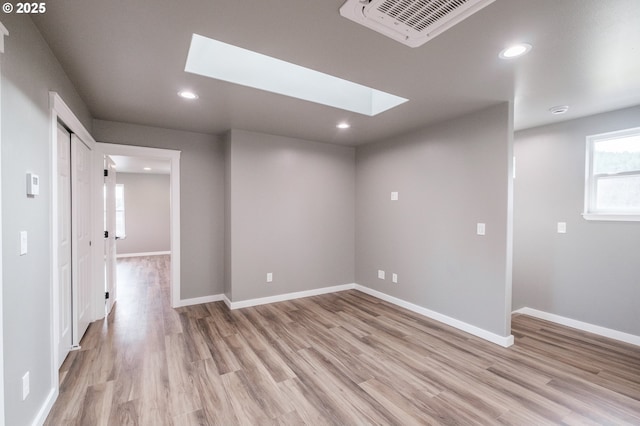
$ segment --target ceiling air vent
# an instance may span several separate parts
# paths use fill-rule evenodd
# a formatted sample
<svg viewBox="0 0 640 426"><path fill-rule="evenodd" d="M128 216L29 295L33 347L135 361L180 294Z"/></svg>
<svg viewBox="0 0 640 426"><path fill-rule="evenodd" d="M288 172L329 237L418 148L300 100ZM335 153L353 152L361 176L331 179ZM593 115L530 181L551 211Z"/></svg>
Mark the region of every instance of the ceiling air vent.
<svg viewBox="0 0 640 426"><path fill-rule="evenodd" d="M416 47L420 46L493 2L495 0L347 0L340 9L340 15L385 35L411 47Z"/></svg>

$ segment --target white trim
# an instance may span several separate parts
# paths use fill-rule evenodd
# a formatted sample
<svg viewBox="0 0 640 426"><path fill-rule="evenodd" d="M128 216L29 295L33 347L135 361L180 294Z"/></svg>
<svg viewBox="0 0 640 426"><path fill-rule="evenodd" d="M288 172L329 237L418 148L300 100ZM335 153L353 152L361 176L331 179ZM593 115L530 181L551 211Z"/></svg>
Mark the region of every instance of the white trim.
<svg viewBox="0 0 640 426"><path fill-rule="evenodd" d="M92 174L95 178L92 184L93 198L91 203L92 207L92 216L94 225L92 233L92 241L95 242L94 247L98 247L98 255L93 256L94 292L94 297L92 299L93 320L97 320L103 318L105 314L105 269L103 217L104 213L104 178L102 170L104 169L104 162L103 155L97 146L92 152Z"/></svg>
<svg viewBox="0 0 640 426"><path fill-rule="evenodd" d="M38 412L33 422L32 421L32 426L38 426L43 425L49 413L57 399L59 395L59 391L56 385L56 387L52 387L44 403Z"/></svg>
<svg viewBox="0 0 640 426"><path fill-rule="evenodd" d="M488 331L475 326L453 318L403 300L364 286L356 284L355 289L364 293L404 308L429 318L453 327L503 347L508 347L514 344L514 337L511 335L505 337Z"/></svg>
<svg viewBox="0 0 640 426"><path fill-rule="evenodd" d="M156 252L146 252L136 253L118 254L117 253L116 258L123 258L142 257L151 256L170 255L172 251L158 251Z"/></svg>
<svg viewBox="0 0 640 426"><path fill-rule="evenodd" d="M640 215L636 214L610 214L588 213L583 213L582 215L585 220L592 221L640 221Z"/></svg>
<svg viewBox="0 0 640 426"><path fill-rule="evenodd" d="M96 147L96 142L91 135L63 100L56 92L50 92L50 106L56 113L56 119L58 118L86 145L93 151Z"/></svg>
<svg viewBox="0 0 640 426"><path fill-rule="evenodd" d="M171 307L177 307L180 303L181 251L180 244L181 238L180 223L180 161L181 151L137 146L105 143L96 143L97 147L106 155L118 155L170 160L171 164L170 179L170 219L171 269Z"/></svg>
<svg viewBox="0 0 640 426"><path fill-rule="evenodd" d="M183 299L179 301L177 307L182 307L196 305L209 303L223 301L225 298L224 294L214 295L194 298L188 299Z"/></svg>
<svg viewBox="0 0 640 426"><path fill-rule="evenodd" d="M532 308L524 307L512 312L514 313L527 315L559 324L562 325L616 340L635 345L640 346L640 336L635 335L611 329L572 319L543 311L537 310Z"/></svg>
<svg viewBox="0 0 640 426"><path fill-rule="evenodd" d="M260 298L244 300L245 301L232 302L224 295L225 304L232 310L261 305L296 299L336 292L355 289L357 284L347 284L321 288L310 290L288 293Z"/></svg>
<svg viewBox="0 0 640 426"><path fill-rule="evenodd" d="M9 35L9 33L5 26L0 22L0 53L4 53L4 37ZM4 420L3 416L0 420L0 422Z"/></svg>
<svg viewBox="0 0 640 426"><path fill-rule="evenodd" d="M5 422L4 399L4 350L0 350L0 426L4 426ZM0 348L4 348L4 342L3 337L4 333L3 312L3 277L2 258L2 244L0 244ZM4 37L8 35L8 31L0 21L0 54L4 53ZM1 178L1 165L0 167L0 241L2 241L2 213ZM0 152L2 151L1 128L1 107L0 110ZM0 89L0 105L2 104L1 100L2 98ZM2 75L0 67L0 80ZM1 156L0 158L0 166L1 164Z"/></svg>

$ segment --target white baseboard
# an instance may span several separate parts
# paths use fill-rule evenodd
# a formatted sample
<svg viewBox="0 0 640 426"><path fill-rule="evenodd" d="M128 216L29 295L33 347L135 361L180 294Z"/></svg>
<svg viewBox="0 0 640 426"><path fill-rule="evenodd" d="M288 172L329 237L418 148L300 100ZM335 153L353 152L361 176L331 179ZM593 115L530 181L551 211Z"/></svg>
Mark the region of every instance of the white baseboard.
<svg viewBox="0 0 640 426"><path fill-rule="evenodd" d="M136 253L118 254L117 253L116 258L121 258L140 257L153 256L166 255L170 255L172 251L160 251L156 252L146 252Z"/></svg>
<svg viewBox="0 0 640 426"><path fill-rule="evenodd" d="M559 324L605 337L640 346L640 336L635 335L619 331L568 318L558 315L530 308L526 307L513 311L513 313L523 314L538 318Z"/></svg>
<svg viewBox="0 0 640 426"><path fill-rule="evenodd" d="M456 319L439 313L378 291L367 287L356 284L355 289L364 293L414 312L429 318L453 327L503 347L508 347L514 344L514 337L511 335L505 337L488 331Z"/></svg>
<svg viewBox="0 0 640 426"><path fill-rule="evenodd" d="M356 285L352 283L353 284L347 284L321 288L311 290L289 293L278 295L235 302L230 301L226 296L224 297L226 305L232 310L284 301L319 295L354 289Z"/></svg>
<svg viewBox="0 0 640 426"><path fill-rule="evenodd" d="M182 307L195 305L216 302L225 300L224 294L217 294L219 295L214 295L195 298L185 299L180 299L175 307Z"/></svg>
<svg viewBox="0 0 640 426"><path fill-rule="evenodd" d="M32 426L39 426L43 425L53 406L58 397L59 391L55 386L50 391L44 403L40 409L37 415L32 424Z"/></svg>
<svg viewBox="0 0 640 426"><path fill-rule="evenodd" d="M354 289L391 303L458 329L504 347L508 347L514 344L514 339L512 335L504 337L458 320L422 307L355 283L341 285L279 295L235 302L230 301L225 294L223 298L226 305L232 310L289 300Z"/></svg>

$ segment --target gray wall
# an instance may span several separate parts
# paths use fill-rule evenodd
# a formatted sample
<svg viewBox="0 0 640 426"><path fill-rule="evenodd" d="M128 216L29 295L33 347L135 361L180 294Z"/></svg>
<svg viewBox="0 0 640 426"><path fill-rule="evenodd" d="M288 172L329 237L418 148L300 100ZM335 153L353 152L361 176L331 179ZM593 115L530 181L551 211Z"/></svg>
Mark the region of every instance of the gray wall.
<svg viewBox="0 0 640 426"><path fill-rule="evenodd" d="M640 336L640 222L619 222L587 221L582 218L584 193L586 136L640 126L640 106L618 111L518 132L515 136L516 173L514 197L514 308L528 307ZM556 231L557 222L567 222L567 233L559 235Z"/></svg>
<svg viewBox="0 0 640 426"><path fill-rule="evenodd" d="M356 279L357 283L432 310L502 336L509 335L510 290L509 249L507 241L509 221L508 205L511 181L510 172L512 141L511 111L509 104L501 104L406 136L377 144L357 148L356 209ZM477 222L486 223L486 236L475 235ZM378 268L387 272L385 281L376 278ZM399 191L399 201L390 201L391 191ZM398 285L391 282L391 273L398 273Z"/></svg>
<svg viewBox="0 0 640 426"><path fill-rule="evenodd" d="M196 133L99 120L93 120L93 137L100 142L179 150L182 152L180 161L181 183L181 300L218 294L224 291L224 157L223 144L214 136Z"/></svg>
<svg viewBox="0 0 640 426"><path fill-rule="evenodd" d="M166 174L128 173L116 173L117 184L124 184L125 214L125 226L126 238L117 241L117 254L128 254L170 251L170 176Z"/></svg>
<svg viewBox="0 0 640 426"><path fill-rule="evenodd" d="M355 178L354 149L350 148L288 138L233 130L230 137L230 180L231 254L231 278L233 302L354 282L354 218ZM274 273L274 282L266 283L266 272Z"/></svg>
<svg viewBox="0 0 640 426"><path fill-rule="evenodd" d="M2 203L3 285L5 411L7 425L25 425L31 423L44 403L53 385L51 359L52 345L50 333L51 305L50 294L50 226L49 217L51 201L50 187L51 183L49 151L50 147L49 90L57 91L87 128L91 130L91 121L89 112L28 16L12 14L2 14L2 21L11 34L5 38L5 51L2 61ZM37 198L26 198L26 172L36 173L41 177L40 194ZM24 256L19 256L19 232L23 230L27 231L29 252ZM30 371L30 395L22 402L21 376Z"/></svg>

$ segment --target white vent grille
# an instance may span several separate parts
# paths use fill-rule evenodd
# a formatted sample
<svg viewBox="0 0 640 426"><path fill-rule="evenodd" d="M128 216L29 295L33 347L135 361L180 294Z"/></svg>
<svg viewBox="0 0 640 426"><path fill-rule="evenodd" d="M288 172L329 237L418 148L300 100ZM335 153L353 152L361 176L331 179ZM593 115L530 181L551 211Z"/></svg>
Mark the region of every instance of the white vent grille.
<svg viewBox="0 0 640 426"><path fill-rule="evenodd" d="M410 27L417 31L422 31L437 23L448 16L467 3L467 0L420 0L416 1L406 0L384 0L377 8L377 10L388 15Z"/></svg>
<svg viewBox="0 0 640 426"><path fill-rule="evenodd" d="M340 9L341 15L386 35L412 47L416 47L421 45L490 4L495 0L348 0Z"/></svg>

